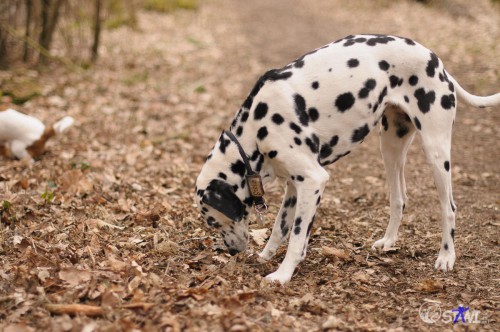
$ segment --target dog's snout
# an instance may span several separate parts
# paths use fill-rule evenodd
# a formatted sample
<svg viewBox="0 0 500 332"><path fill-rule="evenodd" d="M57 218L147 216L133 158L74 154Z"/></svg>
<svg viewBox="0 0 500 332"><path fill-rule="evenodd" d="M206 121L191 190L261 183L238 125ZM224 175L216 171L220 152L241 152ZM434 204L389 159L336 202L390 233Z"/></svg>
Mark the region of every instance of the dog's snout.
<svg viewBox="0 0 500 332"><path fill-rule="evenodd" d="M233 256L240 252L239 250L233 248L229 248L228 250L230 255Z"/></svg>

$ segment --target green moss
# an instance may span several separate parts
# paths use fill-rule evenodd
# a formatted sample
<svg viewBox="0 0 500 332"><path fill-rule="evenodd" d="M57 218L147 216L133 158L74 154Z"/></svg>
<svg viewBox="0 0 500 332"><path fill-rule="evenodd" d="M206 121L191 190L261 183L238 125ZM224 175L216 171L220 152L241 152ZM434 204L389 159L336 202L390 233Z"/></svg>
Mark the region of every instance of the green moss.
<svg viewBox="0 0 500 332"><path fill-rule="evenodd" d="M137 28L137 20L136 13L137 9L133 1L129 0L110 0L106 2L106 8L109 16L104 22L104 26L109 29L114 29L118 28L122 26L126 26L130 27L134 29Z"/></svg>
<svg viewBox="0 0 500 332"><path fill-rule="evenodd" d="M128 86L132 86L139 83L147 81L149 77L149 73L147 71L144 71L140 72L133 72L128 74L122 78L122 82Z"/></svg>
<svg viewBox="0 0 500 332"><path fill-rule="evenodd" d="M18 76L12 75L10 78L0 81L1 90L0 95L4 95L12 97L12 102L17 105L21 105L33 98L37 96L41 95L41 89L39 83L33 78L26 76Z"/></svg>
<svg viewBox="0 0 500 332"><path fill-rule="evenodd" d="M196 10L198 7L198 0L146 0L144 7L147 10L155 11L164 13L171 12L177 9Z"/></svg>

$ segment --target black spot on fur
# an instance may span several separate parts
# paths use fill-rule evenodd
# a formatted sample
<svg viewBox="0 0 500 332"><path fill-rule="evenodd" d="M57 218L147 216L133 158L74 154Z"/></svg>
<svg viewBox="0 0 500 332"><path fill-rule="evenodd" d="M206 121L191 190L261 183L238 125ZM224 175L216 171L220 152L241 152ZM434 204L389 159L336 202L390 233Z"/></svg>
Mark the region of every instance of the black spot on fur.
<svg viewBox="0 0 500 332"><path fill-rule="evenodd" d="M448 251L446 250L448 250L448 245L446 242L444 245L444 250Z"/></svg>
<svg viewBox="0 0 500 332"><path fill-rule="evenodd" d="M404 38L404 39L406 43L406 44L414 46L412 45L416 45L416 43L412 40L408 38Z"/></svg>
<svg viewBox="0 0 500 332"><path fill-rule="evenodd" d="M431 59L428 61L426 69L426 72L429 77L434 77L435 73L435 69L437 69L439 65L439 60L437 56L433 53L431 51Z"/></svg>
<svg viewBox="0 0 500 332"><path fill-rule="evenodd" d="M451 208L454 213L456 211L456 207L451 201Z"/></svg>
<svg viewBox="0 0 500 332"><path fill-rule="evenodd" d="M450 169L450 163L449 161L445 161L444 163L444 167L446 171L449 171Z"/></svg>
<svg viewBox="0 0 500 332"><path fill-rule="evenodd" d="M319 205L321 200L321 196L318 196L317 200L316 205Z"/></svg>
<svg viewBox="0 0 500 332"><path fill-rule="evenodd" d="M455 235L455 230L453 227L451 230L450 236L451 235L453 241L454 241Z"/></svg>
<svg viewBox="0 0 500 332"><path fill-rule="evenodd" d="M365 125L354 130L351 139L353 143L356 142L362 141L370 131L369 128L367 124L365 124Z"/></svg>
<svg viewBox="0 0 500 332"><path fill-rule="evenodd" d="M365 43L369 46L374 46L377 44L386 44L392 41L395 41L395 39L389 36L380 35L376 36L376 37L368 39L369 40Z"/></svg>
<svg viewBox="0 0 500 332"><path fill-rule="evenodd" d="M259 129L257 133L257 137L261 140L262 140L268 135L268 131L266 127L264 126L260 128Z"/></svg>
<svg viewBox="0 0 500 332"><path fill-rule="evenodd" d="M382 104L383 99L384 99L387 94L387 89L388 91L387 87L384 87L384 88L381 92L378 98L378 104Z"/></svg>
<svg viewBox="0 0 500 332"><path fill-rule="evenodd" d="M413 75L412 76L411 75L409 79L409 83L412 87L413 86L417 85L419 80L418 77L419 76Z"/></svg>
<svg viewBox="0 0 500 332"><path fill-rule="evenodd" d="M236 136L238 136L238 137L242 135L243 129L243 127L242 126L238 126L237 130L236 131Z"/></svg>
<svg viewBox="0 0 500 332"><path fill-rule="evenodd" d="M236 221L240 221L243 217L245 212L245 206L235 194L232 187L228 184L220 180L212 180L206 190L202 200L203 203L208 205L225 215L232 220Z"/></svg>
<svg viewBox="0 0 500 332"><path fill-rule="evenodd" d="M293 122L290 123L290 128L295 132L298 134L300 134L302 130L301 127L300 127L296 124Z"/></svg>
<svg viewBox="0 0 500 332"><path fill-rule="evenodd" d="M295 107L295 111L299 119L299 121L302 125L307 126L309 121L309 117L307 113L306 112L306 103L304 98L299 94L295 94L294 97Z"/></svg>
<svg viewBox="0 0 500 332"><path fill-rule="evenodd" d="M359 60L353 58L349 60L348 60L347 64L349 68L353 68L359 66Z"/></svg>
<svg viewBox="0 0 500 332"><path fill-rule="evenodd" d="M339 139L338 135L334 135L330 140L329 145L330 143L331 148L332 147L336 146L339 140Z"/></svg>
<svg viewBox="0 0 500 332"><path fill-rule="evenodd" d="M261 155L258 149L254 150L256 151L253 151L252 155L250 156L250 160L252 161L256 161Z"/></svg>
<svg viewBox="0 0 500 332"><path fill-rule="evenodd" d="M314 81L311 85L312 88L316 90L317 89L319 88L319 83L318 81Z"/></svg>
<svg viewBox="0 0 500 332"><path fill-rule="evenodd" d="M242 177L244 176L246 170L244 162L240 160L237 160L237 161L231 164L231 171L236 174L237 174Z"/></svg>
<svg viewBox="0 0 500 332"><path fill-rule="evenodd" d="M298 226L294 228L294 231L295 235L301 234L300 233L301 229L302 228Z"/></svg>
<svg viewBox="0 0 500 332"><path fill-rule="evenodd" d="M219 139L220 142L219 149L224 155L226 151L226 147L230 144L231 140L227 139L229 140L224 139L223 134L222 134ZM211 157L210 155L209 157Z"/></svg>
<svg viewBox="0 0 500 332"><path fill-rule="evenodd" d="M211 227L220 228L221 226L220 224L216 222L215 218L211 216L209 216L206 221L207 225Z"/></svg>
<svg viewBox="0 0 500 332"><path fill-rule="evenodd" d="M308 114L311 121L313 122L319 119L319 113L317 109L315 108L309 108L308 110Z"/></svg>
<svg viewBox="0 0 500 332"><path fill-rule="evenodd" d="M320 152L320 156L319 154L320 159L323 159L327 158L331 155L333 151L330 145L328 144L323 144L321 147Z"/></svg>
<svg viewBox="0 0 500 332"><path fill-rule="evenodd" d="M338 96L335 102L335 105L340 112L344 112L351 108L354 105L355 101L355 99L351 92L347 92Z"/></svg>
<svg viewBox="0 0 500 332"><path fill-rule="evenodd" d="M297 175L296 177L297 181L302 182L304 181L304 177L300 175Z"/></svg>
<svg viewBox="0 0 500 332"><path fill-rule="evenodd" d="M358 96L360 98L365 98L369 95L370 91L374 89L376 86L376 81L373 79L368 79L366 82L365 80L364 87L359 91Z"/></svg>
<svg viewBox="0 0 500 332"><path fill-rule="evenodd" d="M441 106L445 109L447 110L452 108L455 107L455 96L452 94L448 95L443 95L441 99Z"/></svg>
<svg viewBox="0 0 500 332"><path fill-rule="evenodd" d="M426 113L430 110L430 106L434 103L435 99L435 92L433 91L425 92L424 88L420 88L415 91L414 95L417 99L419 108L422 113Z"/></svg>
<svg viewBox="0 0 500 332"><path fill-rule="evenodd" d="M390 79L390 84L391 88L394 88L399 85L397 84L400 82L400 78L396 77L398 76L392 75L388 78Z"/></svg>
<svg viewBox="0 0 500 332"><path fill-rule="evenodd" d="M275 150L273 150L268 153L269 158L273 159L274 158L277 156L278 152Z"/></svg>
<svg viewBox="0 0 500 332"><path fill-rule="evenodd" d="M291 68L288 66L281 69L274 69L270 70L260 77L254 86L252 90L247 98L244 103L242 107L246 109L250 109L253 103L253 99L264 85L266 81L270 81L285 80L292 76L292 72L288 70Z"/></svg>
<svg viewBox="0 0 500 332"><path fill-rule="evenodd" d="M254 115L254 119L257 120L259 120L265 117L268 111L268 106L266 103L260 102L255 109Z"/></svg>
<svg viewBox="0 0 500 332"><path fill-rule="evenodd" d="M244 112L243 114L242 112L241 121L242 122L246 122L249 116L249 112Z"/></svg>
<svg viewBox="0 0 500 332"><path fill-rule="evenodd" d="M301 217L297 217L294 224L296 226L300 226L302 222L302 218Z"/></svg>
<svg viewBox="0 0 500 332"><path fill-rule="evenodd" d="M307 230L307 236L309 236L313 225L314 223L315 218L313 216L313 218L309 224Z"/></svg>
<svg viewBox="0 0 500 332"><path fill-rule="evenodd" d="M294 141L296 145L301 145L302 143L301 139L298 137L294 137Z"/></svg>
<svg viewBox="0 0 500 332"><path fill-rule="evenodd" d="M409 103L410 100L408 96L405 95L404 98L405 102L408 103Z"/></svg>
<svg viewBox="0 0 500 332"><path fill-rule="evenodd" d="M456 91L455 90L454 86L452 82L449 82L448 86L450 91L452 92Z"/></svg>
<svg viewBox="0 0 500 332"><path fill-rule="evenodd" d="M219 172L218 175L218 177L222 178L223 180L227 180L227 175L225 173L221 172Z"/></svg>
<svg viewBox="0 0 500 332"><path fill-rule="evenodd" d="M273 122L278 125L282 124L284 121L284 119L280 114L276 113L274 115L273 113L272 120Z"/></svg>
<svg viewBox="0 0 500 332"><path fill-rule="evenodd" d="M305 140L306 145L310 148L311 152L315 154L318 153L318 146L311 138L307 137Z"/></svg>
<svg viewBox="0 0 500 332"><path fill-rule="evenodd" d="M386 114L382 115L382 118L381 123L383 127L383 128L386 132L388 129L388 121L386 116L384 115Z"/></svg>
<svg viewBox="0 0 500 332"><path fill-rule="evenodd" d="M384 71L387 71L390 67L389 63L387 61L383 60L378 63L379 64L379 68Z"/></svg>
<svg viewBox="0 0 500 332"><path fill-rule="evenodd" d="M307 56L316 52L317 52L317 49L314 50L309 52L303 55L299 58L297 59L293 62L293 66L296 68L301 68L305 65L304 58Z"/></svg>
<svg viewBox="0 0 500 332"><path fill-rule="evenodd" d="M296 205L297 201L297 200L296 196L292 196L287 200L285 201L284 206L285 208L292 207L292 208Z"/></svg>
<svg viewBox="0 0 500 332"><path fill-rule="evenodd" d="M416 117L414 117L414 121L415 125L418 130L421 130L421 124L418 118Z"/></svg>

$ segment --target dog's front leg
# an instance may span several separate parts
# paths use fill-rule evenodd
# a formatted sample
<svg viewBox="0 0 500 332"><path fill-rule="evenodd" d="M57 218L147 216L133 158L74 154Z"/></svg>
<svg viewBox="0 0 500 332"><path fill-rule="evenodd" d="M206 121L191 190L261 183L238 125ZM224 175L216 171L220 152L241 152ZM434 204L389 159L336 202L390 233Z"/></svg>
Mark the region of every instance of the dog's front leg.
<svg viewBox="0 0 500 332"><path fill-rule="evenodd" d="M277 271L266 276L266 279L272 281L278 281L283 284L290 280L297 265L304 259L306 254L307 244L314 219L317 207L329 176L323 168L318 168L310 169L308 173L304 176L296 176L292 178L297 191L297 204L286 256Z"/></svg>
<svg viewBox="0 0 500 332"><path fill-rule="evenodd" d="M262 252L258 255L263 259L268 260L274 256L277 250L289 233L292 227L295 213L297 200L297 193L295 187L291 181L286 182L285 196L282 202L280 210L276 218L270 238Z"/></svg>

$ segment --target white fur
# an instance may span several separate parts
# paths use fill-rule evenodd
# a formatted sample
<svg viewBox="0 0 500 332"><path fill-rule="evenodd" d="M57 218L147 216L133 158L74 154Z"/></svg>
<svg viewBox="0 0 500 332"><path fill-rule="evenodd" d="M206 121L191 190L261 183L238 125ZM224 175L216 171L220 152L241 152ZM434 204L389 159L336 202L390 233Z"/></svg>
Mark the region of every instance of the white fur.
<svg viewBox="0 0 500 332"><path fill-rule="evenodd" d="M247 101L235 116L231 129L248 155L258 152L265 157L260 172L265 181L278 177L286 180L287 185L283 202L275 222L270 238L259 257L267 260L274 256L281 243L289 237L288 248L284 259L277 271L268 275L266 279L283 283L290 280L296 267L305 257L309 234L317 207L329 176L323 167L352 151L379 122L389 124L380 128L380 145L390 191L390 219L385 235L372 246L376 250L394 246L407 197L404 170L407 151L417 132L420 136L427 159L432 169L442 212L442 240L435 268L445 271L452 271L455 261L454 235L456 206L453 201L451 183L451 134L456 113L457 95L470 105L483 107L500 104L500 94L486 97L475 96L465 91L445 69L443 64L431 51L419 44L399 37L389 37L390 42L373 45L367 45L363 40L381 38L376 36L362 35L347 38L325 46L277 71L267 73L258 83ZM197 180L198 202L204 218L216 218L230 249L241 251L246 247L246 220L234 222L216 214L202 201L209 183L224 173L224 180L243 203L248 196L248 189L240 184L243 178L233 168L240 158L235 145L230 143L223 150L221 142L229 140L222 135L212 151ZM324 153L315 153L311 147L312 138L318 140ZM289 205L285 202L296 197L296 204ZM264 139L257 134L265 127ZM302 123L301 117L309 117L309 122ZM277 114L281 119L278 124L274 119ZM293 130L292 122L301 128ZM299 112L303 107L309 115ZM367 87L371 87L369 93L362 90ZM259 162L253 160L253 168Z"/></svg>
<svg viewBox="0 0 500 332"><path fill-rule="evenodd" d="M38 119L32 116L27 115L12 109L8 109L5 111L0 112L0 144L5 144L11 151L14 156L19 159L27 158L31 158L31 157L26 149L28 147L42 137L46 126ZM75 120L72 117L68 116L54 124L54 129L57 134L61 133L71 126Z"/></svg>

